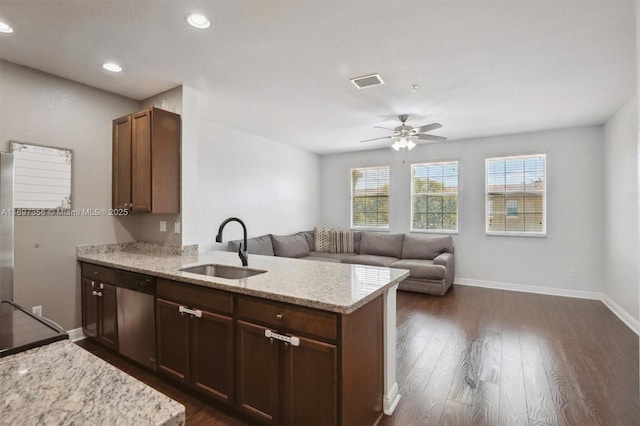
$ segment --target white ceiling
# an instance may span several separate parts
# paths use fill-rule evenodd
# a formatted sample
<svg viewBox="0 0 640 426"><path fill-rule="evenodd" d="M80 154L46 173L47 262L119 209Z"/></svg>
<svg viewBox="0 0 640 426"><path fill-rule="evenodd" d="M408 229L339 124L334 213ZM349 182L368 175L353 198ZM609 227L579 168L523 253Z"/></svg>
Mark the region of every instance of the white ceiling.
<svg viewBox="0 0 640 426"><path fill-rule="evenodd" d="M387 142L360 144L360 140L387 135L373 125L396 126L396 114L411 114L408 124L442 123L444 127L432 133L458 139L603 123L635 94L635 12L633 0L500 0L488 1L466 0L416 1L394 0L225 0L0 0L0 17L16 30L11 36L0 35L0 58L140 100L183 83L210 95L208 114L221 124L318 153L328 153L383 147ZM387 84L358 91L348 79L377 72ZM208 30L195 30L185 23L186 14L196 11L208 15L214 25ZM111 59L125 68L120 75L108 74L99 65ZM421 86L415 94L410 90L413 84Z"/></svg>

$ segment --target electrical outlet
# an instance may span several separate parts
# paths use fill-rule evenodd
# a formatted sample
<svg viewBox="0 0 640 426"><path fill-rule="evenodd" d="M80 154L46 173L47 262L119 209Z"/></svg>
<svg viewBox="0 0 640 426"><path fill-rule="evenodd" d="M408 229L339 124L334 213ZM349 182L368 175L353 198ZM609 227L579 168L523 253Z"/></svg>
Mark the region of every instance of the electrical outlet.
<svg viewBox="0 0 640 426"><path fill-rule="evenodd" d="M39 316L42 316L42 306L40 305L38 306L36 306L32 307L32 313Z"/></svg>
<svg viewBox="0 0 640 426"><path fill-rule="evenodd" d="M166 232L167 230L167 222L165 221L160 221L160 232Z"/></svg>
<svg viewBox="0 0 640 426"><path fill-rule="evenodd" d="M176 234L180 234L181 230L181 223L179 222L175 222L174 225L174 233Z"/></svg>
<svg viewBox="0 0 640 426"><path fill-rule="evenodd" d="M576 278L577 276L577 270L575 269L570 269L569 274L570 278Z"/></svg>

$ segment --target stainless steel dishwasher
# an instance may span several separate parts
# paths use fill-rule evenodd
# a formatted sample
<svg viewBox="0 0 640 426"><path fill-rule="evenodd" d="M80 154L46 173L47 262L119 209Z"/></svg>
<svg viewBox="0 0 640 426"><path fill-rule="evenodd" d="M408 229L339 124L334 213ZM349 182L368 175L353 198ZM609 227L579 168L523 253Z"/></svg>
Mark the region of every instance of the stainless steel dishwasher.
<svg viewBox="0 0 640 426"><path fill-rule="evenodd" d="M151 369L156 370L155 318L155 305L154 300L156 284L154 277L125 271L116 271L115 280L117 284L117 309L118 339L119 353Z"/></svg>

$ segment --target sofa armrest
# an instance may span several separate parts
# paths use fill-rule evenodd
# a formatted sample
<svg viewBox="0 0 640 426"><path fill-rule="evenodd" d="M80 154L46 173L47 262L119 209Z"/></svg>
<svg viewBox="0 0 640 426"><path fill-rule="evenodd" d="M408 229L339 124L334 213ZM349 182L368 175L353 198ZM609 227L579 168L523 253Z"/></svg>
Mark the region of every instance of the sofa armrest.
<svg viewBox="0 0 640 426"><path fill-rule="evenodd" d="M447 272L447 276L446 280L449 285L453 283L455 270L455 259L453 253L441 253L433 259L433 263L437 265L441 265L446 267Z"/></svg>

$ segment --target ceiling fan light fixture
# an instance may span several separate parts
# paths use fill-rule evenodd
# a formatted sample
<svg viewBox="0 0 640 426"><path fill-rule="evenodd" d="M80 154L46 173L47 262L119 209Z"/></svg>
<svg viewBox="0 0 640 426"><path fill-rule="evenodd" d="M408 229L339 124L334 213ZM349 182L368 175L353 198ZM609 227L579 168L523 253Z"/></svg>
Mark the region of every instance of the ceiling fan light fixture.
<svg viewBox="0 0 640 426"><path fill-rule="evenodd" d="M398 142L397 140L391 145L393 146L391 146L394 150L399 151L401 147L400 146L399 140Z"/></svg>
<svg viewBox="0 0 640 426"><path fill-rule="evenodd" d="M412 140L409 140L407 143L407 149L409 150L413 149L416 145Z"/></svg>

